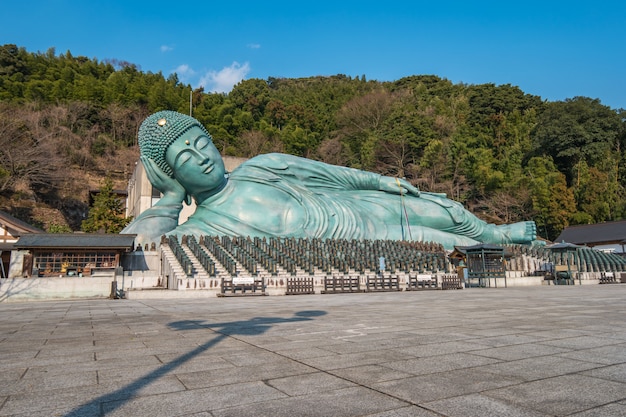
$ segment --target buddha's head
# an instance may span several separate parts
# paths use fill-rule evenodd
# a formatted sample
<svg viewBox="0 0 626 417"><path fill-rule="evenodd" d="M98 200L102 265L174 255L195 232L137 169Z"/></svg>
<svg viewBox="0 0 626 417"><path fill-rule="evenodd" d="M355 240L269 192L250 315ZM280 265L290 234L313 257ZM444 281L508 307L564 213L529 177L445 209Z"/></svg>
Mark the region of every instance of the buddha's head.
<svg viewBox="0 0 626 417"><path fill-rule="evenodd" d="M189 194L196 196L217 190L223 186L225 179L225 170L223 161L208 132L195 118L173 111L160 111L146 118L139 129L139 144L141 155L146 158L151 159L165 174L177 180L186 189Z"/></svg>

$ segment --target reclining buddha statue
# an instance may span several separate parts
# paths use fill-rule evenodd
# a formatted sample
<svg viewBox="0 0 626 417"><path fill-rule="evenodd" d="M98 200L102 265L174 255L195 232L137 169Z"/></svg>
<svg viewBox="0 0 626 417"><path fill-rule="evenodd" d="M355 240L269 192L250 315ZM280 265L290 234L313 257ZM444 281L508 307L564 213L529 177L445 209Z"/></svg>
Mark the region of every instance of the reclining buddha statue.
<svg viewBox="0 0 626 417"><path fill-rule="evenodd" d="M440 243L447 249L478 244L531 243L536 237L536 224L531 221L500 225L489 224L469 212L459 203L441 194L422 192L405 180L356 169L332 165L291 155L275 153L255 156L227 174L223 161L208 132L195 118L172 111L160 111L148 117L139 128L140 159L153 186L162 193L162 198L152 207L143 212L124 229L122 233L137 233L137 242L144 243L158 241L161 235L220 235L262 237L283 237L410 240ZM192 197L198 206L187 221L179 225L178 218L184 202L191 202Z"/></svg>

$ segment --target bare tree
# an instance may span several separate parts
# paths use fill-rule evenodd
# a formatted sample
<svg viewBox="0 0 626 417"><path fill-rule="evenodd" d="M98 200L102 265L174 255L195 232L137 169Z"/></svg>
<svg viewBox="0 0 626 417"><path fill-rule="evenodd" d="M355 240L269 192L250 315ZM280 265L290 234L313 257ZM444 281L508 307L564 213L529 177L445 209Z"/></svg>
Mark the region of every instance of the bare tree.
<svg viewBox="0 0 626 417"><path fill-rule="evenodd" d="M4 103L0 108L0 192L9 189L19 182L35 186L48 186L57 176L55 172L59 162L51 132L43 127L44 123L42 112L35 112L30 109L13 107Z"/></svg>
<svg viewBox="0 0 626 417"><path fill-rule="evenodd" d="M394 101L393 95L385 90L377 90L363 96L357 97L347 102L339 111L337 117L337 121L338 125L345 135L350 135L355 133L374 132L379 130L391 112Z"/></svg>
<svg viewBox="0 0 626 417"><path fill-rule="evenodd" d="M110 135L113 142L122 145L129 146L137 144L137 134L140 124L148 115L146 112L137 106L123 106L118 103L111 103L104 113L110 120L110 128L104 131Z"/></svg>
<svg viewBox="0 0 626 417"><path fill-rule="evenodd" d="M383 174L402 178L406 177L407 174L406 169L408 164L412 161L410 145L406 136L402 135L401 136L379 140L379 145L377 152L379 158L377 159L381 162L377 170Z"/></svg>
<svg viewBox="0 0 626 417"><path fill-rule="evenodd" d="M395 96L389 92L381 89L353 99L344 104L337 114L337 123L338 129L335 136L341 141L348 151L355 165L364 169L373 169L375 165L378 143L382 135L385 123L394 109Z"/></svg>
<svg viewBox="0 0 626 417"><path fill-rule="evenodd" d="M482 211L482 217L491 222L496 223L512 223L524 220L530 218L530 212L532 204L530 198L528 190L524 189L517 193L513 193L505 191L500 191L496 192L488 198L481 199L476 204L476 208L481 207L476 211Z"/></svg>
<svg viewBox="0 0 626 417"><path fill-rule="evenodd" d="M283 143L277 138L271 137L261 131L253 130L244 132L241 137L241 145L240 150L244 157L252 157L260 154L272 152L283 152Z"/></svg>
<svg viewBox="0 0 626 417"><path fill-rule="evenodd" d="M321 161L331 164L343 166L347 165L349 161L345 154L344 148L341 142L336 138L323 140L318 149L318 153Z"/></svg>

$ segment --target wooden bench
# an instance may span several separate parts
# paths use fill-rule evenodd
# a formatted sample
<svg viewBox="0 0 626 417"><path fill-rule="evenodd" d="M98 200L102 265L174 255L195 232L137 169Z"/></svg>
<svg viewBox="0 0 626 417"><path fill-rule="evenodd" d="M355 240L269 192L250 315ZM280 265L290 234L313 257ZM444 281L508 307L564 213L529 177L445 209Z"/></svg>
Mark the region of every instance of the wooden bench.
<svg viewBox="0 0 626 417"><path fill-rule="evenodd" d="M223 278L221 284L221 293L217 296L252 296L267 295L265 291L266 287L263 278L255 277L234 277L230 279Z"/></svg>
<svg viewBox="0 0 626 417"><path fill-rule="evenodd" d="M440 289L437 284L437 280L429 274L419 274L415 275L409 275L406 291L432 290L436 290Z"/></svg>

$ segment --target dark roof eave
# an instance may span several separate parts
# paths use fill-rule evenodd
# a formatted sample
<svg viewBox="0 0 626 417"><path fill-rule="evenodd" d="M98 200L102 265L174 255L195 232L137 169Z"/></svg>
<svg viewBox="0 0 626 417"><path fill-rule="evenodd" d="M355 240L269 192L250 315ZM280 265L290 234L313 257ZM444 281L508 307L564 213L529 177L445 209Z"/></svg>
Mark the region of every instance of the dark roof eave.
<svg viewBox="0 0 626 417"><path fill-rule="evenodd" d="M34 234L22 236L14 245L17 249L59 249L76 250L80 249L85 250L133 250L134 244L135 234L87 234L77 233L75 234Z"/></svg>

